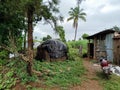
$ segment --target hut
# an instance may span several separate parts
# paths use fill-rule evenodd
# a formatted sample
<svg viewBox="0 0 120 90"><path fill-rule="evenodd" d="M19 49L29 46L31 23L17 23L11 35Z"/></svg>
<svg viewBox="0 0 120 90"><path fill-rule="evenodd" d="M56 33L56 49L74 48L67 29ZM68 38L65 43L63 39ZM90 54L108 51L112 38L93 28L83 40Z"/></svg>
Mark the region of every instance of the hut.
<svg viewBox="0 0 120 90"><path fill-rule="evenodd" d="M120 49L118 49L120 46L120 38L118 38L116 37L116 33L115 31L111 29L106 29L108 30L105 30L95 34L88 37L86 38L89 40L88 47L88 57L91 58L97 59L97 60L101 58L99 57L104 57L108 60L112 62L115 62L120 63L120 53L119 55L116 53L120 52Z"/></svg>
<svg viewBox="0 0 120 90"><path fill-rule="evenodd" d="M46 61L44 60L51 61L66 60L67 58L67 51L68 53L67 46L62 42L63 41L50 39L46 41L41 44L37 47L37 51L35 59L42 61L44 61L42 60Z"/></svg>

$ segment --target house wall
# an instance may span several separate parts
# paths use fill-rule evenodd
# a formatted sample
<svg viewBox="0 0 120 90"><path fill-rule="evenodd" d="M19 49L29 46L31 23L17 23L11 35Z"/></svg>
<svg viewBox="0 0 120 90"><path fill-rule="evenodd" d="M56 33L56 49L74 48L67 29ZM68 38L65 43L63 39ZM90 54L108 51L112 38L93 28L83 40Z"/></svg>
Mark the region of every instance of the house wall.
<svg viewBox="0 0 120 90"><path fill-rule="evenodd" d="M108 60L112 62L113 62L113 38L114 34L107 34L105 40L105 46L107 57L106 55L107 59Z"/></svg>
<svg viewBox="0 0 120 90"><path fill-rule="evenodd" d="M115 38L113 39L114 41L114 45L113 43L114 47L114 51L113 49L114 54L113 52L114 58L114 63L118 65L120 65L120 36L119 38Z"/></svg>
<svg viewBox="0 0 120 90"><path fill-rule="evenodd" d="M97 39L98 38L94 37L94 59L96 59L96 55L97 43Z"/></svg>
<svg viewBox="0 0 120 90"><path fill-rule="evenodd" d="M94 46L95 44L94 51L94 56L95 54L94 58L99 60L101 57L101 56L106 57L105 43L105 35L100 35L94 38Z"/></svg>
<svg viewBox="0 0 120 90"><path fill-rule="evenodd" d="M99 60L101 56L102 57L108 58L106 59L112 62L113 62L113 33L111 34L102 35L104 34L100 35L99 35L95 37L94 38L94 58Z"/></svg>

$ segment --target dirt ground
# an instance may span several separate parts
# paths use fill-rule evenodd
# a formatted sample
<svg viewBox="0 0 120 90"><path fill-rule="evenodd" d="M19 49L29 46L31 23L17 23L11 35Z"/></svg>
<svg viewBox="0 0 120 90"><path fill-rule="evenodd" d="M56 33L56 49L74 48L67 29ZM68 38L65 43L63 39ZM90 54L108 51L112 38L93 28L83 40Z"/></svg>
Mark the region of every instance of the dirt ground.
<svg viewBox="0 0 120 90"><path fill-rule="evenodd" d="M84 65L87 70L86 75L85 73L86 80L82 82L83 83L79 86L72 87L72 88L68 90L103 90L99 83L95 78L96 78L96 73L97 71L101 71L100 66L98 64L94 64L92 63L88 60L84 60L83 63Z"/></svg>
<svg viewBox="0 0 120 90"><path fill-rule="evenodd" d="M84 60L83 62L84 66L87 70L87 72L85 74L85 78L86 78L82 83L81 85L71 87L67 90L103 90L96 78L96 72L101 70L99 65L98 64L94 64L91 62L89 61L91 60ZM37 83L33 84L35 83L32 84L32 82L30 85L35 87L39 87L44 88L41 90L49 90L45 88L47 88L47 87L43 85L40 85L40 82L39 85ZM17 84L15 88L14 86L14 90L25 90L27 89L23 87L25 86L19 84L18 85ZM55 88L48 89L51 90L62 90L62 89L54 87Z"/></svg>

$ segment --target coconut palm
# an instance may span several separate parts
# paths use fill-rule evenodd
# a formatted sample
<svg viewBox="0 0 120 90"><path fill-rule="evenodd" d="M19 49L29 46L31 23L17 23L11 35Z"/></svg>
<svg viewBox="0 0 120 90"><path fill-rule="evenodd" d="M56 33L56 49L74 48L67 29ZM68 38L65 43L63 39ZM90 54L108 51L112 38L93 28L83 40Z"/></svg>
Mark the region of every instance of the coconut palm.
<svg viewBox="0 0 120 90"><path fill-rule="evenodd" d="M78 20L80 19L84 21L86 21L86 17L85 19L86 14L87 13L83 12L83 9L79 9L79 7L74 7L76 8L71 8L71 10L69 12L70 17L66 20L68 21L73 20L73 26L75 29L75 35L74 40L76 40L77 31L78 25Z"/></svg>

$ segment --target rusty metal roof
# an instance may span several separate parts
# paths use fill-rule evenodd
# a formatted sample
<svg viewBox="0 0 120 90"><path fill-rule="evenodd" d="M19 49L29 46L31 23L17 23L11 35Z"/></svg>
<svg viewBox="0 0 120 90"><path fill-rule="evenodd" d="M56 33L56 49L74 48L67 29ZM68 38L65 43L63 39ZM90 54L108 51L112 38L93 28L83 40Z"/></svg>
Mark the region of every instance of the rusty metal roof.
<svg viewBox="0 0 120 90"><path fill-rule="evenodd" d="M103 35L111 33L114 33L115 31L111 29L106 29L108 30L104 30L102 31L97 33L87 37L87 39L94 39L92 38L96 37L100 35Z"/></svg>

